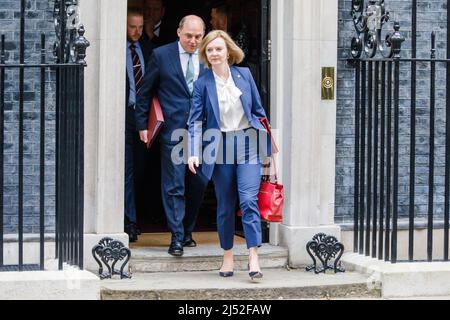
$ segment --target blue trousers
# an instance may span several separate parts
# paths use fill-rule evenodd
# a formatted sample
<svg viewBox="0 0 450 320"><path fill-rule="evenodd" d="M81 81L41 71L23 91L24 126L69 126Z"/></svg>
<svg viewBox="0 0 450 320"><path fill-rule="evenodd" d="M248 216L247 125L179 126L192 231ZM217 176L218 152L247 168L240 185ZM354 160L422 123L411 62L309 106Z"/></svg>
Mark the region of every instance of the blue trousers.
<svg viewBox="0 0 450 320"><path fill-rule="evenodd" d="M247 143L244 148L238 148L237 143L237 139L226 139L223 133L222 145L224 154L226 159L227 150L234 150L233 163L225 162L215 164L212 178L215 188L217 203L217 225L221 248L225 250L229 250L233 248L233 244L235 229L236 203L239 201L239 205L242 211L242 221L244 234L248 248L260 246L262 242L261 227L261 220L258 205L258 196L261 180L261 163L259 159L256 161L249 161L250 159L254 160L255 152L249 149ZM245 155L237 153L237 150L245 151ZM247 159L244 161L238 161L238 159ZM230 141L233 145L231 148Z"/></svg>
<svg viewBox="0 0 450 320"><path fill-rule="evenodd" d="M161 143L161 187L163 204L167 220L168 227L172 234L172 240L183 241L184 236L192 233L194 229L206 186L207 182L200 178L199 175L193 175L187 168L187 164L175 164L172 160L171 156L174 146L172 145Z"/></svg>

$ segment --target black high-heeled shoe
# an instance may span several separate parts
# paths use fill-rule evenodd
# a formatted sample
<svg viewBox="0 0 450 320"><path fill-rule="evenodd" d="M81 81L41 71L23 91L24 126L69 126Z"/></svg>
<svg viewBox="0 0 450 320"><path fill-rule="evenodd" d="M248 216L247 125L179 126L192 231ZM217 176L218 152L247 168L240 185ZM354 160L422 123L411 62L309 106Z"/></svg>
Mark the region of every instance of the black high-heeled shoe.
<svg viewBox="0 0 450 320"><path fill-rule="evenodd" d="M230 277L234 275L234 271L223 271L225 272L219 271L219 275L222 277ZM222 266L219 268L221 269L223 265L222 263Z"/></svg>
<svg viewBox="0 0 450 320"><path fill-rule="evenodd" d="M219 275L222 277L230 277L234 275L234 272L233 271L229 271L223 272L219 271Z"/></svg>
<svg viewBox="0 0 450 320"><path fill-rule="evenodd" d="M251 280L260 279L264 276L263 275L262 272L258 271L250 271L250 268L248 263L249 278L250 276Z"/></svg>

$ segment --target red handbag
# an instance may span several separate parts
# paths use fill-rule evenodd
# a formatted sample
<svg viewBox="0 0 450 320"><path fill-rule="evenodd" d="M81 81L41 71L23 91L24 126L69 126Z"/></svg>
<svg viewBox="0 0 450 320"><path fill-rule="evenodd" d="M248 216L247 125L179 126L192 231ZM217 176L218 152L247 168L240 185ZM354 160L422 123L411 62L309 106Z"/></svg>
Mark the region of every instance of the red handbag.
<svg viewBox="0 0 450 320"><path fill-rule="evenodd" d="M269 164L262 167L269 168L269 173L264 175L263 175L258 196L258 205L262 221L273 222L282 222L282 213L284 202L284 196L283 185L278 183L277 178L277 173L276 164L273 155L270 158L271 160ZM267 131L272 141L272 153L279 151L274 141L268 122L266 118L261 118L260 120L264 127ZM272 176L271 172L272 164L273 164L275 172ZM240 208L236 215L242 216L242 212ZM271 177L274 177L273 181L271 181Z"/></svg>

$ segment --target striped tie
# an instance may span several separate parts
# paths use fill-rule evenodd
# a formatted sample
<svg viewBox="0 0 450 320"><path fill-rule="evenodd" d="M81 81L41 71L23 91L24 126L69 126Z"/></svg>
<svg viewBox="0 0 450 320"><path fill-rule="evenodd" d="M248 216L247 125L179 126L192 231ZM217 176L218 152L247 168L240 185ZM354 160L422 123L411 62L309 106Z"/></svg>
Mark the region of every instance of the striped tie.
<svg viewBox="0 0 450 320"><path fill-rule="evenodd" d="M136 51L136 46L133 44L131 44L130 47L132 60L134 77L135 83L136 94L139 94L141 88L143 77L143 76L140 59Z"/></svg>

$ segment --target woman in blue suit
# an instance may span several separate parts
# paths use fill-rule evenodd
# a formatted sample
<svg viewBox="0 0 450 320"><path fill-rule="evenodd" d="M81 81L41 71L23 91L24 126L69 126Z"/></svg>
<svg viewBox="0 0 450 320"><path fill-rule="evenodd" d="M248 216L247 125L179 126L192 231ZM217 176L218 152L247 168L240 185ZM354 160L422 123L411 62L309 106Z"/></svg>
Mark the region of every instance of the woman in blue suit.
<svg viewBox="0 0 450 320"><path fill-rule="evenodd" d="M266 132L259 119L266 117L257 88L249 69L232 66L243 61L244 54L226 32L216 30L209 33L203 40L199 50L200 58L209 69L194 83L193 106L189 120L189 169L195 174L199 174L208 180L212 179L215 187L217 202L217 222L220 244L224 252L223 262L219 272L222 277L233 276L233 255L232 251L235 228L236 203L238 199L242 214L242 222L249 254L249 276L253 279L262 278L257 251L262 242L260 213L258 207L258 195L261 179L261 170L263 159L272 153Z"/></svg>

